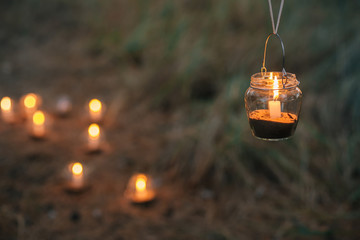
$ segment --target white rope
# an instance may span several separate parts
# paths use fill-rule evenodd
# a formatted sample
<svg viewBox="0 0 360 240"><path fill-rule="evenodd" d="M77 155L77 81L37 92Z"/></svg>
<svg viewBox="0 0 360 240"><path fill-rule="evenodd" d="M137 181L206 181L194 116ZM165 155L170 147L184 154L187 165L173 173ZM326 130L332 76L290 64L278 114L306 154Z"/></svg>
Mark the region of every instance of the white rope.
<svg viewBox="0 0 360 240"><path fill-rule="evenodd" d="M271 0L268 0L270 12L271 19L273 31L274 35L275 34L277 33L280 21L281 16L284 3L284 0L281 0L280 8L279 10L277 22L276 27L275 26L274 18L273 13Z"/></svg>

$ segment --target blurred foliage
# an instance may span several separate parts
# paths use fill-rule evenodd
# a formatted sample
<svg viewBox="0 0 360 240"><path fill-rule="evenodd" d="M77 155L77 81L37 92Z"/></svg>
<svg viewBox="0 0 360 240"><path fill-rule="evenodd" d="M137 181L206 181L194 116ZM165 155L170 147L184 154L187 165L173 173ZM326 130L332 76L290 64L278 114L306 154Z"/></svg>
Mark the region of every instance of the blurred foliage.
<svg viewBox="0 0 360 240"><path fill-rule="evenodd" d="M146 73L136 91L143 91L152 107L172 112L176 117L169 131L176 133L175 140L170 142L164 157L158 164L158 170L167 170L169 175L188 184L223 187L224 184L240 184L251 189L264 181L278 184L304 203L316 206L330 204L334 201L355 204L359 203L360 151L360 85L359 78L360 35L357 29L360 21L358 1L298 1L286 2L279 30L286 46L286 69L298 75L304 95L304 100L301 119L295 138L281 143L263 143L251 138L244 110L243 95L248 86L252 74L259 71L265 38L271 30L267 1L239 1L235 0L215 1L108 1L97 3L102 11L91 25L94 26L94 47L104 54L109 54L117 60L119 65L130 63ZM271 42L268 60L270 69L280 69L280 50L277 43ZM278 10L276 1L273 8Z"/></svg>
<svg viewBox="0 0 360 240"><path fill-rule="evenodd" d="M325 197L346 200L356 192L359 181L360 107L359 59L360 55L360 36L357 30L359 19L359 1L308 1L286 2L279 31L285 43L286 51L286 69L297 74L304 94L304 100L301 119L296 136L293 140L274 144L266 144L251 140L243 106L243 94L248 86L251 74L259 71L265 38L271 30L267 1L135 1L130 3L126 1L105 1L98 3L104 11L99 14L95 24L95 47L105 54L109 54L118 59L120 65L128 61L147 73L138 89L143 89L154 107L173 112L178 112L181 116L174 122L173 129L182 129L182 134L175 143L171 143L170 149L160 167L167 166L177 176L188 176L192 183L211 182L221 184L242 180L251 186L260 175L292 189L298 187L293 193L306 200L303 192L310 188L316 196L312 199L316 202ZM279 44L271 42L268 60L271 69L280 69Z"/></svg>

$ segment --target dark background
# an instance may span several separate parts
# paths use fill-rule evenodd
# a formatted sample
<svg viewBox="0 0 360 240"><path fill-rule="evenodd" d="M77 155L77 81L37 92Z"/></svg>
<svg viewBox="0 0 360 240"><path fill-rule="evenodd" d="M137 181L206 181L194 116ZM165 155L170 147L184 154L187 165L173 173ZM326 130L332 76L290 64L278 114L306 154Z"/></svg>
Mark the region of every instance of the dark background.
<svg viewBox="0 0 360 240"><path fill-rule="evenodd" d="M279 32L285 42L287 71L297 74L304 97L300 121L294 139L282 142L263 142L252 137L247 121L243 98L252 74L260 71L265 38L272 31L267 0L183 0L179 1L163 0L82 0L78 1L66 0L0 0L0 94L18 99L25 93L34 92L43 96L43 108L52 118L52 127L45 141L33 141L28 136L24 124L0 125L0 239L282 239L359 239L360 161L360 13L360 1L321 0L285 1ZM102 154L89 155L84 152L83 134L88 124L85 114L86 102L93 97L100 97L108 107L103 126L109 147ZM149 206L133 206L124 199L123 194L128 178L138 170L151 174L158 186L158 200ZM63 172L69 162L82 161L88 167L87 180L92 189L79 195L67 194L63 189ZM58 97L64 94L72 98L74 108L70 118L60 119L54 115L54 105ZM268 55L269 69L280 70L281 62L279 43L271 40ZM272 1L276 19L280 1Z"/></svg>

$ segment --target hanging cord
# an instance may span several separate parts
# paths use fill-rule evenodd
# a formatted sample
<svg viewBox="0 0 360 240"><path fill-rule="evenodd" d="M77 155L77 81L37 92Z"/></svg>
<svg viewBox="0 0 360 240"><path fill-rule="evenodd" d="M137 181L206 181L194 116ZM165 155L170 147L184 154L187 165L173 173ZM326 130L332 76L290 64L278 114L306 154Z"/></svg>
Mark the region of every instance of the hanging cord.
<svg viewBox="0 0 360 240"><path fill-rule="evenodd" d="M274 35L278 38L281 44L282 53L283 57L282 62L282 82L284 89L287 82L287 74L285 68L285 51L283 42L280 36L277 32L278 30L282 12L284 3L284 0L281 0L281 2L277 20L276 27L275 26L274 18L273 13L272 5L271 0L268 0L270 13L271 21L272 23L273 33L272 33L268 36L266 40L264 52L263 65L261 69L262 74L265 74L267 70L265 66L266 57L266 53L268 41L271 36ZM284 80L284 76L285 78L285 83Z"/></svg>
<svg viewBox="0 0 360 240"><path fill-rule="evenodd" d="M271 0L268 0L270 13L272 23L273 33L276 34L277 34L278 29L280 21L281 16L284 3L284 0L281 0L281 2L279 11L278 16L276 27L275 26L274 18L273 13Z"/></svg>

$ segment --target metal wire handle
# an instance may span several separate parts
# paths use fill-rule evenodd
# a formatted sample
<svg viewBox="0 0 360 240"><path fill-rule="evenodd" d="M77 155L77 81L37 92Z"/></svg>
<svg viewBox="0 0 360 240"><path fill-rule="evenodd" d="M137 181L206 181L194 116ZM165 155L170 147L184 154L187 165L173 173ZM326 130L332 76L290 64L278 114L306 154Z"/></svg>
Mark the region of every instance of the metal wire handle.
<svg viewBox="0 0 360 240"><path fill-rule="evenodd" d="M268 36L265 43L264 53L263 62L261 69L262 76L263 75L265 75L267 71L266 66L265 68L266 58L266 54L268 42L271 36L276 36L279 40L281 45L282 53L282 74L281 78L283 87L284 89L287 82L287 74L285 68L285 50L283 42L279 34L277 33L272 33L268 35ZM284 83L284 79L285 77L285 81Z"/></svg>

